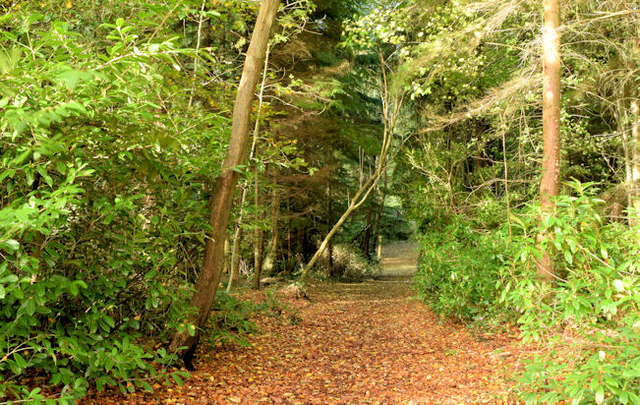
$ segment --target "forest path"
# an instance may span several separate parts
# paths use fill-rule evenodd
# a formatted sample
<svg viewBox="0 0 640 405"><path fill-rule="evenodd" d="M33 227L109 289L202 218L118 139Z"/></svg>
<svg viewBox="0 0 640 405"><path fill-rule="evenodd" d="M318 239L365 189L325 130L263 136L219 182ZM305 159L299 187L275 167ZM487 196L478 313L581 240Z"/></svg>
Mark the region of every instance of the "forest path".
<svg viewBox="0 0 640 405"><path fill-rule="evenodd" d="M418 259L418 244L410 241L398 241L383 245L382 250L382 257L380 262L381 272L379 279L407 278L413 276L417 269Z"/></svg>
<svg viewBox="0 0 640 405"><path fill-rule="evenodd" d="M419 404L505 403L510 384L504 371L517 360L510 354L515 341L505 336L472 335L467 328L443 320L432 314L424 304L414 298L409 276L415 269L416 260L415 245L405 244L386 246L382 275L396 277L393 281L372 280L361 283L318 283L307 288L310 301L298 299L284 300L290 307L295 308L295 316L265 317L258 320L259 332L249 337L250 347L227 345L200 355L196 365L197 369L182 387L162 387L153 394L141 395L129 403L216 404Z"/></svg>

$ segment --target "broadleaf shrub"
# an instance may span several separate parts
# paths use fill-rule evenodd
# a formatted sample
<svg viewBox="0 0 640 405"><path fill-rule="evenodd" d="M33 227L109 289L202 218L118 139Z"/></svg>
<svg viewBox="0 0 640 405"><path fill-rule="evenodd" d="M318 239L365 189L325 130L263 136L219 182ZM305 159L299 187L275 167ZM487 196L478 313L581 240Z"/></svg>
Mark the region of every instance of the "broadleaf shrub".
<svg viewBox="0 0 640 405"><path fill-rule="evenodd" d="M474 222L463 217L453 217L433 222L422 228L422 257L416 279L417 291L436 312L465 321L498 319L518 322L523 342L540 344L545 350L528 361L519 379L521 399L530 404L569 402L576 404L589 403L640 403L638 388L640 384L640 230L615 222L606 222L603 217L604 202L598 198L595 184L572 181L566 184L569 193L556 198L556 213L541 220L538 206L529 206L493 230L483 232L474 227ZM541 242L555 259L556 278L550 283L541 281L536 272L536 263L540 256L537 233L546 235Z"/></svg>
<svg viewBox="0 0 640 405"><path fill-rule="evenodd" d="M503 239L504 234L500 229L494 233L482 232L474 229L473 222L462 216L449 218L448 223L434 222L422 227L423 233L420 237L421 257L415 279L416 288L421 296L437 313L463 321L484 320L488 315L496 313L496 305L500 297L499 284L501 268L505 265L508 255L506 251L507 245Z"/></svg>
<svg viewBox="0 0 640 405"><path fill-rule="evenodd" d="M57 2L25 2L0 18L0 187L3 191L0 197L0 400L79 399L91 388L118 387L124 392L152 389L148 381L184 376L166 367L176 358L160 348L177 330L194 327L185 323L189 291L201 259L207 215L207 181L216 177L227 137L226 117L197 104L188 109L193 76L179 68L197 57L190 39L172 32L171 26L162 24L170 10L170 3L134 1L78 2L78 8L64 8ZM54 388L46 393L23 384L25 377L35 377ZM183 5L183 16L196 14L200 6ZM118 15L122 6L128 10L125 17Z"/></svg>
<svg viewBox="0 0 640 405"><path fill-rule="evenodd" d="M570 400L574 403L640 403L638 388L640 384L640 280L640 256L639 231L618 223L606 223L601 215L604 201L597 199L594 184L583 184L573 181L568 184L572 190L572 195L564 195L556 199L557 211L554 217L542 221L547 238L543 241L554 255L558 279L550 285L539 282L533 272L534 243L524 244L505 281L502 297L504 302L522 313L518 321L525 341L541 342L551 347L547 355L535 357L527 366L522 378L523 386L523 399L528 403L553 403Z"/></svg>

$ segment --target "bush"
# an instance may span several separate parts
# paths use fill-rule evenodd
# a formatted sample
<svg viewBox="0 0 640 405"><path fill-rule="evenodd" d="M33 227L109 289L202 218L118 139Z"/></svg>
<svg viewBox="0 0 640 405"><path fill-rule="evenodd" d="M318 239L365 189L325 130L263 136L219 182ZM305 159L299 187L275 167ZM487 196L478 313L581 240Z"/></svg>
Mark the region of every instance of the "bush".
<svg viewBox="0 0 640 405"><path fill-rule="evenodd" d="M366 278L374 277L379 274L379 269L375 263L363 257L359 249L349 244L338 244L333 246L333 267L330 277L347 281L360 281ZM328 250L326 250L318 262L317 268L325 270L329 268L328 257Z"/></svg>
<svg viewBox="0 0 640 405"><path fill-rule="evenodd" d="M421 256L415 282L418 291L423 300L428 303L436 313L455 318L461 321L481 320L496 312L495 307L500 297L498 286L501 268L505 265L507 259L506 254L507 246L503 231L499 230L492 234L474 230L473 223L461 216L451 218L449 224L437 224L423 225L423 234L420 239Z"/></svg>
<svg viewBox="0 0 640 405"><path fill-rule="evenodd" d="M548 355L535 357L528 365L522 377L524 400L528 403L555 403L566 400L576 403L640 403L638 388L640 384L640 278L640 255L638 229L630 229L617 223L604 223L602 219L603 201L595 198L596 189L590 184L571 183L575 196L561 196L556 200L557 212L555 217L545 218L542 224L547 234L553 236L542 241L554 255L558 279L550 285L538 281L533 271L538 252L533 242L521 241L521 251L515 258L513 267L505 279L502 296L505 303L517 309L521 314L519 320L524 340L541 342L551 347Z"/></svg>
<svg viewBox="0 0 640 405"><path fill-rule="evenodd" d="M527 207L521 214L510 218L511 233L505 223L488 233L475 230L473 222L462 217L424 223L421 244L423 253L416 282L419 293L436 312L463 320L494 318L498 314L507 319L517 319L524 342L538 342L545 350L528 362L520 378L521 398L527 403L556 403L568 401L575 404L588 403L640 403L640 248L640 229L631 229L618 223L604 223L602 215L604 208L603 201L595 197L597 190L592 183L582 184L574 180L567 184L573 195L557 197L555 215L544 218L541 223L543 235L549 235L541 241L556 262L556 279L551 283L541 281L536 273L536 263L540 256L536 236L539 231L540 210L535 206Z"/></svg>
<svg viewBox="0 0 640 405"><path fill-rule="evenodd" d="M142 338L163 341L178 330L194 328L182 323L195 260L200 261L207 206L202 184L218 174L224 118L203 110L177 109L188 104L188 91L192 76L177 72L173 65L189 50L180 50L180 37L154 30L170 10L134 0L125 4L132 9L130 22L109 13L120 8L123 2L101 2L102 13L62 8L59 2L42 2L17 6L0 20L0 190L0 368L0 398L13 399L42 397L39 390L30 391L20 383L26 375L47 376L49 385L59 386L62 396L78 399L91 387L117 386L124 392L140 388L150 389L149 378L165 378L163 369L174 358L145 344ZM176 138L175 127L188 128ZM170 97L172 106L160 106Z"/></svg>

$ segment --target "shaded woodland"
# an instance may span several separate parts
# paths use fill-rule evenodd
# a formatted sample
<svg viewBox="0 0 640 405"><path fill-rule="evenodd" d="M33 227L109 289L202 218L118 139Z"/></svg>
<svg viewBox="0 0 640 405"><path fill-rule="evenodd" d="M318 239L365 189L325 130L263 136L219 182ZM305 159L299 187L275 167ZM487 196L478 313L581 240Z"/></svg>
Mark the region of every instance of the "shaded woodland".
<svg viewBox="0 0 640 405"><path fill-rule="evenodd" d="M533 403L640 403L640 90L640 2L624 0L343 0L102 0L3 0L0 9L0 403L70 403L117 390L121 398L145 391L152 402L154 393L185 382L216 352L232 362L224 348L243 349L257 335L274 351L273 336L253 326L264 316L280 317L314 335L304 315L332 310L333 286L357 282L379 316L385 312L376 299L403 300L398 318L416 320L424 307L428 323L440 319L468 327L469 333L454 329L460 345L488 355L490 347L468 340L486 333L515 335L530 350L510 382L500 380L499 400ZM411 280L411 294L394 285L391 296L365 283L384 278L390 267L381 266L383 244L400 240L416 244L419 254ZM349 392L349 400L368 404L375 396ZM345 400L329 389L318 403ZM321 306L308 309L297 301L313 301L316 293ZM417 294L420 308L404 302ZM386 390L378 398L398 400ZM413 353L410 342L397 343Z"/></svg>

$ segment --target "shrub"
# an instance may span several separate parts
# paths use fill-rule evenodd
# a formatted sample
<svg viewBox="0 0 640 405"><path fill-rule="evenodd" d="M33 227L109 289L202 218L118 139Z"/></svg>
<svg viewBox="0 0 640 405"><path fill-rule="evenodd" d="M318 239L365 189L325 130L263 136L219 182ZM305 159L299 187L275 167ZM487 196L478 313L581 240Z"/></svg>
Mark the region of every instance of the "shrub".
<svg viewBox="0 0 640 405"><path fill-rule="evenodd" d="M570 182L574 196L561 196L556 200L557 210L555 217L545 218L542 225L550 237L544 240L555 259L558 279L550 285L539 282L533 272L538 253L533 241L521 241L521 249L504 283L502 297L505 303L517 309L521 314L519 320L524 340L542 342L550 346L547 356L537 356L528 365L522 377L523 399L528 403L554 403L570 399L574 403L640 403L638 388L640 384L640 279L640 255L638 229L630 229L617 223L604 223L601 216L603 201L596 198L594 185Z"/></svg>
<svg viewBox="0 0 640 405"><path fill-rule="evenodd" d="M333 246L333 264L332 273L328 276L338 279L349 281L360 281L366 278L374 277L379 273L379 269L375 263L363 257L359 249L349 244L338 244ZM328 251L325 251L318 263L318 268L324 269L328 269L329 265L328 260Z"/></svg>
<svg viewBox="0 0 640 405"><path fill-rule="evenodd" d="M461 216L450 218L450 223L441 225L433 222L430 226L424 225L420 241L421 256L415 282L418 292L424 301L428 303L435 312L463 321L480 320L495 312L495 306L500 297L498 287L501 267L505 265L507 258L505 256L507 247L503 231L499 230L492 234L475 230L472 222Z"/></svg>
<svg viewBox="0 0 640 405"><path fill-rule="evenodd" d="M490 232L481 232L474 229L474 222L462 217L453 217L443 221L432 221L422 225L422 256L416 282L419 293L436 312L463 320L486 319L500 315L509 319L517 319L524 342L539 342L545 350L528 362L519 380L522 399L527 403L554 403L569 401L574 404L589 403L640 403L638 391L640 384L640 229L631 229L619 223L605 223L602 216L604 202L597 198L595 184L573 181L566 184L572 193L556 198L556 214L545 218L539 224L540 212L538 207L530 206L519 215L510 217L511 233L506 223ZM540 281L536 273L536 263L540 255L536 237L541 224L544 237L542 242L555 260L557 278L551 283Z"/></svg>
<svg viewBox="0 0 640 405"><path fill-rule="evenodd" d="M121 8L122 2L101 2L104 13L83 15L61 7L59 3L45 1L16 7L0 20L0 190L0 360L0 398L38 398L40 390L30 391L20 383L26 374L46 376L50 385L59 386L63 396L78 399L91 387L117 386L123 391L150 389L149 378L165 378L163 371L173 357L145 345L142 336L162 341L176 331L193 326L182 324L193 266L201 253L206 206L202 183L217 174L224 118L202 110L195 122L191 112L164 114L163 100L170 97L173 105L187 105L188 92L179 90L180 83L190 88L191 79L174 69L175 59L186 55L179 48L179 37L153 30L169 10L135 1L125 4L135 10L129 22L108 12ZM181 132L179 141L175 132L176 127L191 128ZM105 22L97 15L110 16Z"/></svg>

